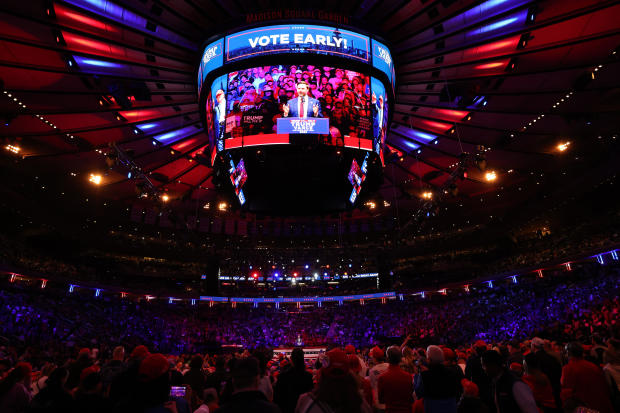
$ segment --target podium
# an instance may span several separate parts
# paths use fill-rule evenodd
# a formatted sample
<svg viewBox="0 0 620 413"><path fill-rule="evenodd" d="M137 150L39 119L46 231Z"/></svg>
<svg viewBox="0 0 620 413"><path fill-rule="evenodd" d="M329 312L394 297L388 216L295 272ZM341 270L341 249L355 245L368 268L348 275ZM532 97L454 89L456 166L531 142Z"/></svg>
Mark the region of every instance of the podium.
<svg viewBox="0 0 620 413"><path fill-rule="evenodd" d="M277 134L329 134L329 118L312 118L284 117L277 119Z"/></svg>

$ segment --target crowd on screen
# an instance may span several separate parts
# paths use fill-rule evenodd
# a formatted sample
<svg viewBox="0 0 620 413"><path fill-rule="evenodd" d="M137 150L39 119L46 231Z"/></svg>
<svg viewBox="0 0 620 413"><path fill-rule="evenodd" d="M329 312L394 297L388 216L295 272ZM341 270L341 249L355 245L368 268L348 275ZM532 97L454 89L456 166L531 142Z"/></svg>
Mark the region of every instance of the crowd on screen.
<svg viewBox="0 0 620 413"><path fill-rule="evenodd" d="M315 412L557 412L561 411L610 412L617 406L620 371L619 300L620 270L616 265L579 267L570 272L516 284L506 284L445 296L440 294L381 303L326 305L322 308L253 308L241 305L232 310L229 305L195 306L104 298L45 290L31 286L4 285L0 293L0 412L111 411L180 412L199 411ZM329 350L316 361L305 361L299 349L290 357L274 357L270 348L320 345ZM185 397L177 396L171 396L171 386L185 386ZM218 345L234 345L235 352Z"/></svg>
<svg viewBox="0 0 620 413"><path fill-rule="evenodd" d="M253 68L231 73L228 78L226 101L229 112L258 114L263 115L258 129L244 132L245 134L256 133L274 133L276 119L282 116L283 110L282 106L297 95L297 84L302 80L309 86L308 97L319 100L322 117L330 118L330 129L332 137L338 138L347 135L362 136L372 139L370 128L371 103L370 78L366 75L345 69L310 65L279 65ZM243 125L247 129L251 126Z"/></svg>

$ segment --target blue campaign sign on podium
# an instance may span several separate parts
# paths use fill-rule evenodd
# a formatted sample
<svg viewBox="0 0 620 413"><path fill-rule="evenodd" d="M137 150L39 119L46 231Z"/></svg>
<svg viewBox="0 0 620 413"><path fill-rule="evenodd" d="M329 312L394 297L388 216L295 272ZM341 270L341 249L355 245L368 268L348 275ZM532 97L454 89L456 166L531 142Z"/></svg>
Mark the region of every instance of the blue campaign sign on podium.
<svg viewBox="0 0 620 413"><path fill-rule="evenodd" d="M277 134L329 134L329 118L310 118L286 117L286 118L277 118Z"/></svg>

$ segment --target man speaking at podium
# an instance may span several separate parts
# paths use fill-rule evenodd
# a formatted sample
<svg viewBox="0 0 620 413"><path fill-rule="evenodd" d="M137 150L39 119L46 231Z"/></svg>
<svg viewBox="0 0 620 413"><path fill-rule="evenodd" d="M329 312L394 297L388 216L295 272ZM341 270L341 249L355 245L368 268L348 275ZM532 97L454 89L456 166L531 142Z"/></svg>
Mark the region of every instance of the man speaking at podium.
<svg viewBox="0 0 620 413"><path fill-rule="evenodd" d="M322 117L320 105L320 102L316 99L309 97L308 96L309 85L304 81L297 82L297 97L289 100L283 107L283 117L290 117L307 118L312 117Z"/></svg>

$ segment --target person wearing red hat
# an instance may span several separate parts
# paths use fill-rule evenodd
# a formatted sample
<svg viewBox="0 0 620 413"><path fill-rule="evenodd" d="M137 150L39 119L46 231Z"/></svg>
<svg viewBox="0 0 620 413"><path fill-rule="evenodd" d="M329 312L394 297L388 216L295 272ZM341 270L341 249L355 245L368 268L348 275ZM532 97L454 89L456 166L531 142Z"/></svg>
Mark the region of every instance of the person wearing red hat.
<svg viewBox="0 0 620 413"><path fill-rule="evenodd" d="M479 397L479 393L478 386L473 382L466 379L462 379L461 384L463 391L462 395L457 405L457 413L489 413L489 408Z"/></svg>
<svg viewBox="0 0 620 413"><path fill-rule="evenodd" d="M147 347L143 345L140 345L135 347L130 355L130 358L134 359L138 359L142 360L147 357L150 353Z"/></svg>
<svg viewBox="0 0 620 413"><path fill-rule="evenodd" d="M367 367L363 359L356 354L356 350L354 346L350 344L346 346L345 347L345 351L347 355L352 355L358 358L360 366L360 369L355 371L362 377L366 377Z"/></svg>
<svg viewBox="0 0 620 413"><path fill-rule="evenodd" d="M360 413L372 413L372 409L361 396L359 387L355 377L349 370L349 365L346 353L339 349L332 349L327 354L327 365L321 368L316 389L300 396L294 413L329 413L333 412Z"/></svg>
<svg viewBox="0 0 620 413"><path fill-rule="evenodd" d="M371 357L371 363L373 366L369 372L369 377L371 385L373 392L374 407L376 410L383 411L385 410L385 404L380 403L378 397L378 380L379 376L387 371L389 364L384 361L384 352L380 347L376 346L371 349L369 354Z"/></svg>
<svg viewBox="0 0 620 413"><path fill-rule="evenodd" d="M74 411L86 411L94 413L105 413L110 411L111 407L109 403L109 399L103 397L103 384L101 375L99 371L99 367L93 365L83 370L80 376L80 383L74 395L75 403Z"/></svg>
<svg viewBox="0 0 620 413"><path fill-rule="evenodd" d="M274 402L279 406L283 413L293 413L300 395L312 390L313 386L313 379L311 374L305 370L304 355L303 349L299 348L294 348L291 354L291 358L292 366L283 370L274 386Z"/></svg>
<svg viewBox="0 0 620 413"><path fill-rule="evenodd" d="M444 358L444 364L446 368L454 372L460 383L461 379L465 377L462 369L457 363L457 358L456 354L453 350L448 347L442 347Z"/></svg>
<svg viewBox="0 0 620 413"><path fill-rule="evenodd" d="M515 362L509 364L509 370L514 374L519 377L521 377L523 374L523 365Z"/></svg>
<svg viewBox="0 0 620 413"><path fill-rule="evenodd" d="M387 349L387 358L389 365L387 371L380 375L378 379L378 399L380 403L385 404L385 413L409 413L413 402L413 379L411 375L400 368L399 364L402 358L402 353L399 347L392 346Z"/></svg>
<svg viewBox="0 0 620 413"><path fill-rule="evenodd" d="M184 398L171 396L170 364L167 358L161 354L150 354L141 362L138 369L137 382L132 390L134 394L132 400L124 411L146 411L154 413L166 413L169 411L180 413L189 413L190 409L188 403Z"/></svg>

